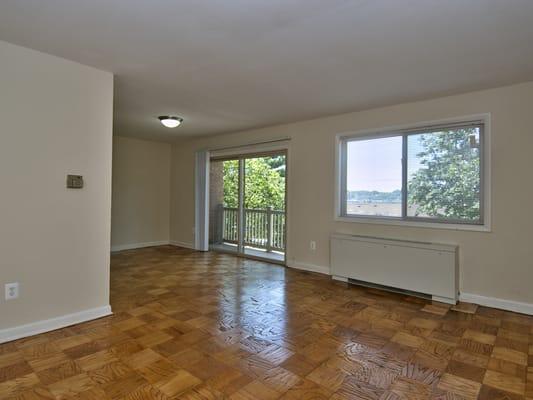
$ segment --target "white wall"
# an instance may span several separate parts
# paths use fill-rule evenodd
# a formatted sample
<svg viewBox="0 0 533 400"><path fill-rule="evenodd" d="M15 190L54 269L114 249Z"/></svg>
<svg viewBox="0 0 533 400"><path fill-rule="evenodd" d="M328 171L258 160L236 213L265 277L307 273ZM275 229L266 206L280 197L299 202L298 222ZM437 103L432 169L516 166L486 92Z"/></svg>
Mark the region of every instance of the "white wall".
<svg viewBox="0 0 533 400"><path fill-rule="evenodd" d="M0 41L0 199L0 338L7 328L97 308L104 308L109 305L109 277L113 86L113 74ZM82 174L86 182L83 189L66 189L66 177L67 173ZM4 283L20 282L20 298L6 302L4 298Z"/></svg>
<svg viewBox="0 0 533 400"><path fill-rule="evenodd" d="M309 264L329 268L329 235L334 232L458 244L460 249L461 287L464 293L522 302L533 303L533 248L531 243L533 230L531 167L531 152L533 148L533 126L531 116L533 104L533 82L517 85L370 110L239 133L190 140L173 146L172 154L171 223L171 240L186 243L193 242L192 228L194 224L194 152L199 149L233 145L290 136L288 210L289 214L288 257L289 263L302 265ZM410 227L334 222L334 180L335 134L340 133L451 118L482 113L492 113L492 232L472 232ZM309 240L317 241L316 252L309 249Z"/></svg>
<svg viewBox="0 0 533 400"><path fill-rule="evenodd" d="M111 244L112 251L161 244L169 242L170 172L170 163L171 145L169 144L114 136L113 144L112 226Z"/></svg>

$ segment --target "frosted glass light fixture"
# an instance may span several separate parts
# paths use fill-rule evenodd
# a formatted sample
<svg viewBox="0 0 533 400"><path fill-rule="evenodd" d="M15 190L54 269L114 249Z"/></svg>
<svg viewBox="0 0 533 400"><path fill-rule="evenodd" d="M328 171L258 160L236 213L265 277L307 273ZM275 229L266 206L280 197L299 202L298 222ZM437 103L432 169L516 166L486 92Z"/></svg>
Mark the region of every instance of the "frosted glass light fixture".
<svg viewBox="0 0 533 400"><path fill-rule="evenodd" d="M159 116L158 118L163 125L168 128L174 128L179 126L183 121L183 119L179 117L173 116Z"/></svg>

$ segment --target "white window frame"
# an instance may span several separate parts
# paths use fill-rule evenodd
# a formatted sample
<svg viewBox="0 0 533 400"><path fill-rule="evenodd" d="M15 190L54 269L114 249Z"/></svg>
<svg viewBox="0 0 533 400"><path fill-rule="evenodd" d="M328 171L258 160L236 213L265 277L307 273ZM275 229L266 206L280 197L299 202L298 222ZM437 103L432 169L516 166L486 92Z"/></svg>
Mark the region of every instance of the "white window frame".
<svg viewBox="0 0 533 400"><path fill-rule="evenodd" d="M427 228L487 232L491 231L491 139L491 119L490 114L486 113L439 120L427 121L417 123L351 132L338 133L335 138L335 199L334 220L340 222L389 225ZM346 171L342 154L343 143L350 140L380 138L400 135L404 132L438 128L439 126L469 124L475 121L483 124L483 138L481 142L483 147L481 155L481 207L483 215L483 224L475 224L425 220L396 217L356 215L343 215L343 202L346 196L342 193L343 187L343 177Z"/></svg>

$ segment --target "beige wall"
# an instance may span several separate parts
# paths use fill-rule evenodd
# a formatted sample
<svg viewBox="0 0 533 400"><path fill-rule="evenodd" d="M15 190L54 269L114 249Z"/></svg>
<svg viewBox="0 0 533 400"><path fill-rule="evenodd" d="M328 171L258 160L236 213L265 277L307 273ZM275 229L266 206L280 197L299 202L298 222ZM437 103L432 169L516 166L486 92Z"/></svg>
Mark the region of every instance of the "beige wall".
<svg viewBox="0 0 533 400"><path fill-rule="evenodd" d="M533 146L533 132L531 116L533 108L533 82L518 85L365 111L245 132L192 140L172 146L171 240L187 243L193 242L192 228L194 224L194 154L196 150L283 137L291 137L289 160L289 206L288 259L289 263L329 266L329 234L336 232L458 244L460 248L461 292L524 302L533 303L533 291L530 286L533 281L533 214L530 209L533 196L531 153ZM481 113L492 113L492 233L338 222L334 222L334 180L335 134L340 133L457 117ZM309 240L317 240L316 252L309 249Z"/></svg>
<svg viewBox="0 0 533 400"><path fill-rule="evenodd" d="M168 243L169 239L170 163L171 145L169 144L114 136L113 144L113 178L112 201L112 230L111 239L112 251L130 247L138 247L163 243Z"/></svg>
<svg viewBox="0 0 533 400"><path fill-rule="evenodd" d="M109 274L113 81L112 74L0 41L0 202L0 329L11 327L109 305ZM66 173L82 174L85 180L85 188L77 190L66 188ZM4 298L4 283L20 282L20 298L6 302Z"/></svg>

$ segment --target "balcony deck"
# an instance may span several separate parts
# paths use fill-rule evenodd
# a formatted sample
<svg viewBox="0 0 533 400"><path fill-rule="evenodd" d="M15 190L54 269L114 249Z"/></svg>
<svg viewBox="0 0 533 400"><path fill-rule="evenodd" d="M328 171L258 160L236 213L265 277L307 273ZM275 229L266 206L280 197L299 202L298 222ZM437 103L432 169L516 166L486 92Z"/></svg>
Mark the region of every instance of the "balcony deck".
<svg viewBox="0 0 533 400"><path fill-rule="evenodd" d="M261 258L267 260L278 262L285 262L285 256L283 252L277 251L266 251L266 249L254 248L245 245L244 254L245 255ZM218 244L210 244L210 250L228 252L233 253L237 253L237 245L230 243L222 243Z"/></svg>

